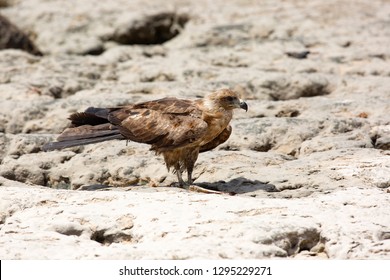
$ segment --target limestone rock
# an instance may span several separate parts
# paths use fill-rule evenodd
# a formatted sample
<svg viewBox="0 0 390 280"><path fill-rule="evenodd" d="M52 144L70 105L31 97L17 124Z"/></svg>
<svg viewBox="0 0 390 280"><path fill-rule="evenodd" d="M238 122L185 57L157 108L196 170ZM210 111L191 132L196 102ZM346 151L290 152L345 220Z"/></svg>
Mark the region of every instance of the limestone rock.
<svg viewBox="0 0 390 280"><path fill-rule="evenodd" d="M7 48L16 49L20 49L30 53L34 55L42 55L42 54L29 37L20 30L5 17L1 15L0 16L0 49L9 49Z"/></svg>

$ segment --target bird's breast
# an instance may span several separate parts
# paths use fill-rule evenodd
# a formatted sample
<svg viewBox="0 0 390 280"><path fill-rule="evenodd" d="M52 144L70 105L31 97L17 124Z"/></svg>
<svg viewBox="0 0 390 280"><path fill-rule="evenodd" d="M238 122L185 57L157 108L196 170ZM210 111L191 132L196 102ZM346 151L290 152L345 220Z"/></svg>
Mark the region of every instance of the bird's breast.
<svg viewBox="0 0 390 280"><path fill-rule="evenodd" d="M201 145L203 145L211 141L219 135L229 124L232 118L232 112L230 111L226 111L224 112L218 112L214 114L204 114L203 116L203 120L208 124L208 128L207 132L203 138L202 137Z"/></svg>

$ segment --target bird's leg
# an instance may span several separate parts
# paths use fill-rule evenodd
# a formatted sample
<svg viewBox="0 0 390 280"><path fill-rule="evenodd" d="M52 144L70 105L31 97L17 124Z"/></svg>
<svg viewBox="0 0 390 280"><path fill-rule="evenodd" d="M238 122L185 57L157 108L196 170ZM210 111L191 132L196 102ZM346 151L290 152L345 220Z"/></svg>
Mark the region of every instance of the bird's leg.
<svg viewBox="0 0 390 280"><path fill-rule="evenodd" d="M197 192L212 194L223 194L223 192L215 191L206 189L197 185L193 185L192 173L194 168L195 163L198 157L199 151L199 149L195 149L187 154L187 156L185 159L185 166L187 170L188 178L188 182L187 180L188 186L188 190L192 191Z"/></svg>
<svg viewBox="0 0 390 280"><path fill-rule="evenodd" d="M192 177L193 167L189 168L187 166L188 182L187 180L188 185L190 185L194 182L193 181Z"/></svg>
<svg viewBox="0 0 390 280"><path fill-rule="evenodd" d="M186 183L183 181L180 166L178 167L175 166L175 168L177 175L179 183L179 187L184 188L190 191L205 193L212 194L226 194L224 193L219 191L215 191L207 189L204 188L196 185L193 185L192 177L192 173L194 165L194 164L190 166L192 167L187 166L188 178L188 182Z"/></svg>
<svg viewBox="0 0 390 280"><path fill-rule="evenodd" d="M184 163L187 170L188 178L188 182L187 180L188 185L192 185L193 181L192 176L192 174L196 160L197 160L199 152L199 149L197 149L190 151L186 156L185 161Z"/></svg>
<svg viewBox="0 0 390 280"><path fill-rule="evenodd" d="M187 186L182 177L182 172L179 164L178 164L176 165L175 166L175 170L177 175L178 181L180 187L185 188Z"/></svg>

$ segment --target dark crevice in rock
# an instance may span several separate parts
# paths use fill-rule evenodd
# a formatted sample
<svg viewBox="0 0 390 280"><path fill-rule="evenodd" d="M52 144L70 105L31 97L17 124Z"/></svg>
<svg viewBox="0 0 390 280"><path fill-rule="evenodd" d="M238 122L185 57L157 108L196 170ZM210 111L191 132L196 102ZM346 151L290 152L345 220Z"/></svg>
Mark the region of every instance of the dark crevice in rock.
<svg viewBox="0 0 390 280"><path fill-rule="evenodd" d="M51 86L43 93L46 95L47 95L51 96L56 99L62 98L63 93L64 91L63 87L57 86Z"/></svg>
<svg viewBox="0 0 390 280"><path fill-rule="evenodd" d="M84 55L97 55L95 56L102 54L105 50L104 46L102 45L98 45L94 47L90 49L89 49L82 54Z"/></svg>
<svg viewBox="0 0 390 280"><path fill-rule="evenodd" d="M329 95L331 92L328 86L320 83L316 83L314 82L302 88L299 95L302 97L311 97L318 96Z"/></svg>
<svg viewBox="0 0 390 280"><path fill-rule="evenodd" d="M103 230L98 230L93 233L90 238L95 241L104 245L108 245L112 243L127 242L125 241L129 242L133 241L133 236L125 233L124 232L120 232L113 234L107 234L107 229L101 229Z"/></svg>
<svg viewBox="0 0 390 280"><path fill-rule="evenodd" d="M10 170L8 171L2 172L0 175L1 176L9 180L13 181L17 181L16 178L14 170Z"/></svg>
<svg viewBox="0 0 390 280"><path fill-rule="evenodd" d="M170 40L179 34L181 30L189 20L188 16L184 14L179 14L168 12L166 12L144 17L146 18L132 22L127 28L118 29L110 39L119 43L129 45L138 44L142 45L161 44Z"/></svg>
<svg viewBox="0 0 390 280"><path fill-rule="evenodd" d="M332 86L326 78L322 76L313 74L314 75L288 77L283 75L279 75L270 79L265 80L260 82L258 90L269 96L270 99L274 101L282 101L287 100L298 99L302 97L313 97L318 96L329 95L332 91ZM254 85L255 89L258 87Z"/></svg>
<svg viewBox="0 0 390 280"><path fill-rule="evenodd" d="M371 142L373 146L375 149L386 150L390 150L390 137L387 136L383 137L379 136L381 135L376 134L372 136L371 137Z"/></svg>
<svg viewBox="0 0 390 280"><path fill-rule="evenodd" d="M372 136L371 137L371 142L374 147L375 147L378 137L378 135L376 134Z"/></svg>
<svg viewBox="0 0 390 280"><path fill-rule="evenodd" d="M91 237L91 240L93 240L97 242L102 244L106 244L107 242L107 240L104 235L105 231L106 230L100 230L95 232L94 232ZM111 243L110 241L109 243Z"/></svg>
<svg viewBox="0 0 390 280"><path fill-rule="evenodd" d="M81 229L76 229L73 227L67 227L69 228L57 229L56 232L57 232L64 235L70 236L74 235L72 236L81 236L83 232L83 230Z"/></svg>
<svg viewBox="0 0 390 280"><path fill-rule="evenodd" d="M277 113L276 113L275 117L296 117L300 115L300 112L298 110L292 109L284 109L286 110L282 110Z"/></svg>
<svg viewBox="0 0 390 280"><path fill-rule="evenodd" d="M30 53L31 54L41 56L42 54L40 50L39 50L28 36L6 18L0 14L0 49L20 49Z"/></svg>
<svg viewBox="0 0 390 280"><path fill-rule="evenodd" d="M289 52L285 52L285 54L289 57L297 59L306 59L307 57L310 53L310 51L306 50L305 51L293 52L295 51Z"/></svg>
<svg viewBox="0 0 390 280"><path fill-rule="evenodd" d="M6 224L5 223L7 219L7 216L4 214L0 214L0 225Z"/></svg>
<svg viewBox="0 0 390 280"><path fill-rule="evenodd" d="M43 184L44 186L48 186L49 184L49 180L48 173L46 172L42 172L43 180Z"/></svg>
<svg viewBox="0 0 390 280"><path fill-rule="evenodd" d="M49 179L51 178L47 179L46 180L47 184L46 186L51 188L58 189L72 189L72 185L71 180L69 177L61 176L60 175L59 179L53 182L53 181Z"/></svg>
<svg viewBox="0 0 390 280"><path fill-rule="evenodd" d="M0 0L0 9L3 8L10 7L12 3L8 3L10 2L6 0Z"/></svg>
<svg viewBox="0 0 390 280"><path fill-rule="evenodd" d="M377 233L377 236L379 240L390 240L390 231L381 231Z"/></svg>
<svg viewBox="0 0 390 280"><path fill-rule="evenodd" d="M47 182L46 173L31 173L29 169L23 168L18 169L8 170L1 172L0 176L1 176L9 180L18 182L23 183L36 185L41 186L46 186Z"/></svg>
<svg viewBox="0 0 390 280"><path fill-rule="evenodd" d="M308 251L314 255L323 252L325 249L325 239L321 235L318 229L313 228L309 228L304 230L303 232L294 231L285 233L275 237L265 240L261 243L269 245L269 244L273 244L285 251L286 253L285 257L293 256L298 254L304 251Z"/></svg>
<svg viewBox="0 0 390 280"><path fill-rule="evenodd" d="M275 143L271 142L265 142L260 144L258 143L251 147L249 148L252 150L258 152L267 152L271 150L275 145Z"/></svg>
<svg viewBox="0 0 390 280"><path fill-rule="evenodd" d="M235 145L224 145L226 146L222 146L220 149L220 150L229 151L240 151L240 147L239 147Z"/></svg>

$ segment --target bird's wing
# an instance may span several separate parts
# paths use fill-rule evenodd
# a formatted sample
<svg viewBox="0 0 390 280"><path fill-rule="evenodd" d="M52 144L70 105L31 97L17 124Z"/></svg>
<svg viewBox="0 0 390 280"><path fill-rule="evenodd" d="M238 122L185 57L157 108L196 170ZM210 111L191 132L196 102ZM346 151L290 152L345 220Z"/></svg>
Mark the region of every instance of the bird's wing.
<svg viewBox="0 0 390 280"><path fill-rule="evenodd" d="M200 153L204 152L209 151L215 148L221 144L227 141L227 140L230 136L232 132L232 127L229 125L215 138L211 141L200 147Z"/></svg>
<svg viewBox="0 0 390 280"><path fill-rule="evenodd" d="M201 110L196 106L194 101L182 99L178 99L173 97L169 97L160 99L157 100L144 102L133 105L133 108L138 109L149 109L160 112L164 113L177 114L188 114L194 116L201 117Z"/></svg>
<svg viewBox="0 0 390 280"><path fill-rule="evenodd" d="M108 120L119 128L120 133L127 139L137 142L152 144L152 149L167 150L181 147L196 141L204 135L207 131L207 123L201 119L202 112L190 100L182 100L174 98L165 98L163 99L123 107L117 110L110 112L108 116Z"/></svg>

